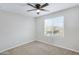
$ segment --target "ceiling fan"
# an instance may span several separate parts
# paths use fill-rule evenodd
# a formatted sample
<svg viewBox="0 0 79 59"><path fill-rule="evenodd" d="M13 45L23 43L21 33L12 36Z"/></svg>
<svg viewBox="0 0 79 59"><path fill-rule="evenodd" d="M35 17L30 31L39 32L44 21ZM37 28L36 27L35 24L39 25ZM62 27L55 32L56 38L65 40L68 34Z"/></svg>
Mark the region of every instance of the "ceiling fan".
<svg viewBox="0 0 79 59"><path fill-rule="evenodd" d="M49 11L44 9L42 9L50 4L46 3L42 5L38 3L33 5L29 3L26 4L28 5L34 8L35 9L28 10L26 11L35 11L36 9L37 14L41 13L39 12L42 11Z"/></svg>

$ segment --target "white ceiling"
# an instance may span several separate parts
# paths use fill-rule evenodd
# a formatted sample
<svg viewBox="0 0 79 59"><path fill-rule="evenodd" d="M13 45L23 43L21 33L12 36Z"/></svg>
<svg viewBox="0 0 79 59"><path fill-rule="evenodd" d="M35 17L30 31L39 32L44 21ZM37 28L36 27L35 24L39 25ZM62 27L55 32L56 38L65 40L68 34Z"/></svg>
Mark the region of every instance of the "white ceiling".
<svg viewBox="0 0 79 59"><path fill-rule="evenodd" d="M37 15L36 11L27 12L27 10L34 9L30 6L29 6L25 3L0 3L0 10L2 10L10 12L17 13L25 15L30 15L28 16L36 17L48 14L59 11L65 9L77 6L79 5L79 3L49 3L49 6L48 6L43 9L49 10L49 12L40 11L42 12L38 15Z"/></svg>

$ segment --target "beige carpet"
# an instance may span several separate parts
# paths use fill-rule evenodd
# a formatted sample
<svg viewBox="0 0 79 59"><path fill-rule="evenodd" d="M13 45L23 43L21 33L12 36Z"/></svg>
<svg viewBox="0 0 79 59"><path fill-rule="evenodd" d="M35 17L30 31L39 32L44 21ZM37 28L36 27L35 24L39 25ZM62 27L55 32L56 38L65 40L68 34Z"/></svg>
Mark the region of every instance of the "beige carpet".
<svg viewBox="0 0 79 59"><path fill-rule="evenodd" d="M78 53L68 50L61 48L49 45L38 41L35 41L30 43L17 47L12 49L4 52L1 54L12 55L78 55L79 53Z"/></svg>

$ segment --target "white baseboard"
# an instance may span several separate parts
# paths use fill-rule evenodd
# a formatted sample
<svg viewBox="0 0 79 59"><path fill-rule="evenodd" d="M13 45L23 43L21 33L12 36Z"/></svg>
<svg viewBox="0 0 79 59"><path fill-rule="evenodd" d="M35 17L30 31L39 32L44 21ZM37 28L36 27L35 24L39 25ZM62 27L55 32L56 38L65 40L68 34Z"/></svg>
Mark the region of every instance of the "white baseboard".
<svg viewBox="0 0 79 59"><path fill-rule="evenodd" d="M51 45L62 48L73 51L74 52L75 52L79 53L79 51L69 48L61 46L62 45L52 44L45 41L37 40L31 40L33 41L25 42L21 43L16 45L9 48L7 48L3 50L0 51L0 53L1 53L10 49L15 48L22 45L35 41L37 41L45 43Z"/></svg>
<svg viewBox="0 0 79 59"><path fill-rule="evenodd" d="M60 45L56 44L52 44L45 41L37 40L38 41L51 45L58 47L69 50L74 52L79 53L79 51L77 50L72 49L67 47L64 47Z"/></svg>
<svg viewBox="0 0 79 59"><path fill-rule="evenodd" d="M28 42L23 42L11 47L5 49L0 51L1 54L3 52L9 50L13 48L15 48L22 45L35 41L36 40L32 40Z"/></svg>

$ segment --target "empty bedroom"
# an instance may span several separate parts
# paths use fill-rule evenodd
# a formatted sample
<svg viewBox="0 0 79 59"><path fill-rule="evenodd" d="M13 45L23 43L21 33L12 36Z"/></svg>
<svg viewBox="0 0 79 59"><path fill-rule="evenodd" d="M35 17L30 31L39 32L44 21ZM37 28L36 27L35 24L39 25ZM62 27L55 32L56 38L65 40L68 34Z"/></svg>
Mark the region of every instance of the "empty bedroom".
<svg viewBox="0 0 79 59"><path fill-rule="evenodd" d="M79 3L0 3L0 55L79 55L79 35L78 37L79 33Z"/></svg>

